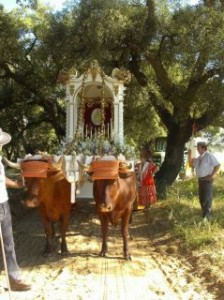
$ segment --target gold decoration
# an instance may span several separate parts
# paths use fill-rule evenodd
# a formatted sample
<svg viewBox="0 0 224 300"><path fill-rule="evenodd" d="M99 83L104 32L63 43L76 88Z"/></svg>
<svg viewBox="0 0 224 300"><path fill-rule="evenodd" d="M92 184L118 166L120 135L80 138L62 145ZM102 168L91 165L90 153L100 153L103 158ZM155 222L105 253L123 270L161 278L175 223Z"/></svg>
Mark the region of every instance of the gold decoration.
<svg viewBox="0 0 224 300"><path fill-rule="evenodd" d="M75 68L71 68L70 70L63 70L63 69L59 72L57 81L59 84L63 84L64 85L69 82L70 79L75 79L73 78L77 77L77 72Z"/></svg>
<svg viewBox="0 0 224 300"><path fill-rule="evenodd" d="M70 69L68 73L69 73L70 79L72 79L76 78L78 73L76 69L74 67Z"/></svg>
<svg viewBox="0 0 224 300"><path fill-rule="evenodd" d="M119 81L123 82L125 84L129 84L131 80L131 72L128 70L121 68L122 69L116 68L114 69L113 69L112 73L112 77L118 80Z"/></svg>
<svg viewBox="0 0 224 300"><path fill-rule="evenodd" d="M96 104L97 103L101 103L101 99L99 102L99 100L95 100L94 102L94 97L92 100L88 99L87 101L85 97L85 102L88 108L90 108ZM105 101L105 107L109 107L110 100L109 98L109 102L106 98Z"/></svg>
<svg viewBox="0 0 224 300"><path fill-rule="evenodd" d="M91 73L93 80L94 82L96 79L96 77L99 72L100 74L100 70L101 71L97 60L93 60L90 67L88 71Z"/></svg>

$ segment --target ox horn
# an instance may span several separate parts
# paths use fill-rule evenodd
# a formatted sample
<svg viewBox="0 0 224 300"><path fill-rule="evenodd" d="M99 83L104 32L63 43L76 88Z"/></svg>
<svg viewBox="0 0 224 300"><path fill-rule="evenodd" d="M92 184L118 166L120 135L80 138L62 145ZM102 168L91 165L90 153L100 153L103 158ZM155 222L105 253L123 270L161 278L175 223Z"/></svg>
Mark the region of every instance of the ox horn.
<svg viewBox="0 0 224 300"><path fill-rule="evenodd" d="M21 169L21 164L19 163L15 163L8 160L7 158L3 157L3 159L8 166L12 168L19 169Z"/></svg>
<svg viewBox="0 0 224 300"><path fill-rule="evenodd" d="M57 169L62 169L63 157L61 156L58 161L54 162L52 162L52 166L56 168Z"/></svg>
<svg viewBox="0 0 224 300"><path fill-rule="evenodd" d="M88 172L90 168L90 165L88 165L82 164L78 159L77 162L78 164L83 170Z"/></svg>

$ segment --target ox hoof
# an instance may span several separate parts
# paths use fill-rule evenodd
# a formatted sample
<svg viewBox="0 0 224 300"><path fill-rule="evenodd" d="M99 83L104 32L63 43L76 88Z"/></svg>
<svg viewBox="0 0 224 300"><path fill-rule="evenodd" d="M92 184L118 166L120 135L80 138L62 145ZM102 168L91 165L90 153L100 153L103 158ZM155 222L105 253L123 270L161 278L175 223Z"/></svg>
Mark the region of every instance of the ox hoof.
<svg viewBox="0 0 224 300"><path fill-rule="evenodd" d="M102 257L109 257L106 255L108 254L104 252L100 252L99 256Z"/></svg>
<svg viewBox="0 0 224 300"><path fill-rule="evenodd" d="M69 256L69 251L67 251L59 253L61 254L61 256L65 257Z"/></svg>
<svg viewBox="0 0 224 300"><path fill-rule="evenodd" d="M52 256L52 253L50 252L51 253L45 252L41 255L45 258L47 258Z"/></svg>
<svg viewBox="0 0 224 300"><path fill-rule="evenodd" d="M125 255L124 258L125 260L130 261L132 260L131 255Z"/></svg>

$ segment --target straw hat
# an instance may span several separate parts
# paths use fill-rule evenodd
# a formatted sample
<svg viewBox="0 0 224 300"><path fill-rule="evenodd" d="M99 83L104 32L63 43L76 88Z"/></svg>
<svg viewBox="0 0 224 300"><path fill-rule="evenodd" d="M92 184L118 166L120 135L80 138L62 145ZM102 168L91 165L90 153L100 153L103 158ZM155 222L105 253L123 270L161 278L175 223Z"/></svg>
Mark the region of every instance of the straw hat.
<svg viewBox="0 0 224 300"><path fill-rule="evenodd" d="M2 131L1 127L0 130L0 145L4 145L10 142L11 140L11 136L7 133Z"/></svg>

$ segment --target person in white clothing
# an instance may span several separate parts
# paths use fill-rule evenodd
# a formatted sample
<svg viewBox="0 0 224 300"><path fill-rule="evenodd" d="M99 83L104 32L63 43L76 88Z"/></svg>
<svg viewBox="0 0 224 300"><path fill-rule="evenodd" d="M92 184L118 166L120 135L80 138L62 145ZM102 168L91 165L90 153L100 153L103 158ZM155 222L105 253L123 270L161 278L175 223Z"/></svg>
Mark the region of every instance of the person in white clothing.
<svg viewBox="0 0 224 300"><path fill-rule="evenodd" d="M203 141L197 143L197 150L200 155L196 158L191 158L191 150L188 150L188 161L190 166L195 168L195 173L198 178L199 194L199 199L202 211L202 218L210 218L211 215L213 195L213 180L216 174L220 168L220 164L216 157L212 154L207 151L207 143Z"/></svg>
<svg viewBox="0 0 224 300"><path fill-rule="evenodd" d="M0 127L0 224L2 232L3 241L6 259L7 268L9 277L9 281L11 290L16 291L25 291L30 289L30 285L23 282L21 278L21 273L17 263L14 244L11 215L10 209L8 201L8 195L6 186L12 188L23 188L22 182L18 181L11 180L11 179L5 176L5 171L4 166L2 163L2 146L10 142L11 136L3 131Z"/></svg>

